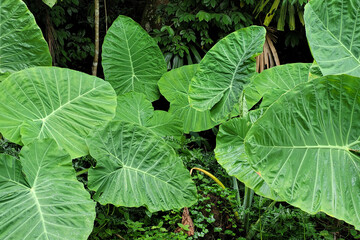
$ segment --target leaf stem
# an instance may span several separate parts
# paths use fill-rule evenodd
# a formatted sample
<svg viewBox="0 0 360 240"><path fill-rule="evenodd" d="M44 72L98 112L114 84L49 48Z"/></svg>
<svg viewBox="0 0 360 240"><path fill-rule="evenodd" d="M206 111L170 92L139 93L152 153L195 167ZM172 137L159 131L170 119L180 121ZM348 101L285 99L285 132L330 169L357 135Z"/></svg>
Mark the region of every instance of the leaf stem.
<svg viewBox="0 0 360 240"><path fill-rule="evenodd" d="M251 189L247 187L245 187L245 193L243 205L244 210L243 219L245 230L247 234L249 230L249 211L246 211L251 208L252 200L254 193L255 192Z"/></svg>
<svg viewBox="0 0 360 240"><path fill-rule="evenodd" d="M217 178L209 172L203 169L199 168L195 168L197 167L193 168L190 171L190 175L192 175L192 171L195 170L201 171L202 172L208 176L212 179L220 186L224 189L225 189L225 187L223 183Z"/></svg>
<svg viewBox="0 0 360 240"><path fill-rule="evenodd" d="M88 169L84 169L78 172L76 172L76 176L80 176L81 175L88 172L89 168Z"/></svg>

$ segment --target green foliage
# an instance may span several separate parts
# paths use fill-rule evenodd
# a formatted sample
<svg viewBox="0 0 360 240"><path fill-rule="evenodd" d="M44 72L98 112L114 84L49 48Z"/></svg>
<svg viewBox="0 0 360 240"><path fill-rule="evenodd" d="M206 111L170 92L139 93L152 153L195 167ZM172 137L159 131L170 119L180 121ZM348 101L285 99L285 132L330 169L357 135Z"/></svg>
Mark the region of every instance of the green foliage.
<svg viewBox="0 0 360 240"><path fill-rule="evenodd" d="M181 211L171 211L160 214L152 214L141 209L121 208L116 208L111 205L101 206L97 206L97 215L93 232L89 237L90 240L115 239L135 239L148 240L165 239L184 240L188 238L183 232L175 233L175 228L180 221L181 223Z"/></svg>
<svg viewBox="0 0 360 240"><path fill-rule="evenodd" d="M303 239L335 239L352 239L351 236L359 233L351 226L343 222L333 218L330 218L323 213L319 213L315 215L311 215L296 208L289 206L285 203L278 203L274 206L270 207L270 201L261 197L255 196L254 200L253 209L250 213L250 218L253 224L251 225L250 232L247 236L250 239L274 239L285 240L292 239L290 240Z"/></svg>
<svg viewBox="0 0 360 240"><path fill-rule="evenodd" d="M175 210L159 213L150 213L141 208L136 209L126 208L117 208L109 205L97 207L97 216L94 230L88 239L102 239L107 238L114 239L120 236L126 239L142 239L146 240L155 239L203 239L204 237L215 236L222 239L233 239L233 236L239 235L238 224L233 208L234 206L234 191L228 190L224 190L201 174L197 174L193 179L198 183L199 198L197 203L190 208L190 214L195 226L195 235L191 237L187 237L182 231L175 233L175 230L179 228L186 230L189 226L181 224L182 210ZM217 162L212 159L213 164Z"/></svg>
<svg viewBox="0 0 360 240"><path fill-rule="evenodd" d="M17 158L19 158L19 153L21 149L21 146L18 145L11 142L6 139L2 138L0 138L0 154L4 154L16 157Z"/></svg>
<svg viewBox="0 0 360 240"><path fill-rule="evenodd" d="M88 149L95 160L89 157L74 160L73 165L79 172L79 178L93 193L92 198L102 204L112 203L117 206L147 207L134 209L98 205L98 214L92 239L121 238L157 239L161 238L184 239L186 230L190 227L181 223L181 211L151 214L151 211L188 207L195 202L195 187L181 161L189 168L203 165L230 186L227 174L215 163L209 139L201 138L204 133L190 133L190 139L178 136L168 128L171 124L166 112L153 111L151 103L137 92L118 97L119 109L127 108L119 118L127 121L110 121L116 111L115 91L109 84L87 75L66 69L37 67L12 74L0 84L0 123L2 134L13 142L25 144L20 153L20 160L5 154L0 155L1 238L12 237L24 239L51 235L73 239L84 239L88 237L94 217L95 202L90 199L82 184L77 181L71 163L72 158L86 155ZM200 62L189 86L189 106L202 110L210 110L211 118L220 122L239 115L247 120L235 118L220 127L218 147L225 145L227 171L236 176L235 168L247 161L258 174L251 172L259 182L265 181L282 199L311 213L322 211L359 227L359 148L359 127L355 119L359 118L359 78L347 75L321 76L331 73L349 73L357 75L359 46L353 41L358 35L357 26L352 20L354 1L344 4L338 0L330 0L324 9L321 0L314 0L307 6L306 19L309 42L315 49L314 55L319 65L314 64L310 71L311 81L307 81L309 63L294 69L289 66L275 68L257 76L269 78L251 81L252 89L259 90L251 100L261 97L268 108L260 118L252 111L248 112L242 91L255 73L254 57L261 52L265 34L264 27L252 27L236 31L218 42ZM291 207L265 202L256 196L257 214L247 206L239 207L237 192L228 189L221 189L200 173L193 176L198 186L199 202L189 209L195 225L195 235L189 239L199 239L214 236L221 239L230 239L247 237L270 238L285 236L296 239L301 238L330 239L341 226L339 238L351 236L358 239L358 233L340 220L335 228L323 227L317 231L325 214L319 213L312 217ZM119 29L110 32L108 54L103 56L112 60L109 69L118 70L113 80L125 86L118 94L131 91L148 92L148 75L152 76L150 100L158 98L157 81L165 70L165 62L153 40L129 18L119 16ZM232 25L231 16L208 12L204 7L181 22L191 23L193 18L204 25L214 19L226 26ZM317 26L334 44L335 56L343 58L326 60L327 53L320 47ZM340 2L346 10L338 14L345 23L338 28L337 22L328 21L325 29L322 14L327 15L327 11L336 11ZM284 84L276 94L267 92L275 78L282 81L294 80L293 84ZM10 145L4 140L1 144L4 152L17 156L18 148ZM201 2L208 8L220 7L231 2L205 1ZM160 30L175 38L177 33L169 24ZM281 6L282 19L287 11L294 13L294 8ZM349 69L340 68L344 61L336 60L349 60ZM167 10L176 14L184 9L171 9L171 2ZM194 42L190 33L182 40ZM211 41L203 41L198 48L205 47ZM155 59L159 60L155 66L148 63ZM224 138L235 138L228 145ZM139 87L134 84L138 80L144 81ZM68 231L69 227L77 228L75 233ZM86 166L90 167L88 175L84 174ZM245 216L243 222L239 222L239 216ZM248 199L249 188L244 188ZM290 26L295 20L289 17ZM244 121L239 126L232 123ZM291 77L300 77L298 82ZM252 224L248 232L248 221ZM116 46L122 46L119 53ZM175 21L173 26L181 26Z"/></svg>
<svg viewBox="0 0 360 240"><path fill-rule="evenodd" d="M359 78L346 75L328 76L322 77L320 75L348 73L358 77L358 70L360 66L357 56L360 49L353 41L359 33L357 25L353 23L353 16L359 7L359 2L350 2L344 3L336 0L327 2L313 0L306 6L305 19L308 40L318 66L314 65L310 70L311 81L300 84L283 95L271 105L264 116L255 123L245 139L246 151L250 157L249 161L254 169L260 172L265 180L284 200L310 213L322 211L345 221L359 228L360 224L358 216L359 204L358 196L360 191L358 184L359 171L357 150L359 146L359 126L352 120L357 118L359 101L358 90ZM342 19L341 25L336 21L329 20L328 15L331 11L335 11L333 17ZM270 132L267 131L263 121L267 122ZM328 54L329 47L334 49L333 54ZM279 76L286 76L287 72L279 72ZM296 166L288 167L296 161Z"/></svg>
<svg viewBox="0 0 360 240"><path fill-rule="evenodd" d="M145 127L149 130L162 137L169 137L179 139L183 136L182 123L176 116L176 115L169 112L158 110L154 111L154 108L149 100L148 101L143 93L131 92L118 96L118 102L117 106L116 113L114 120L118 121L122 121L131 123L135 123L137 125Z"/></svg>
<svg viewBox="0 0 360 240"><path fill-rule="evenodd" d="M161 129L164 124L159 120L164 120L166 113L155 111L153 117L148 121L150 130L138 125L124 122L108 122L115 116L116 102L116 93L109 83L92 76L72 70L53 67L33 67L12 74L0 84L1 96L12 101L3 100L0 105L1 113L1 131L4 136L16 143L25 145L20 152L20 160L5 154L0 154L0 195L2 216L0 234L2 239L11 236L23 239L30 239L41 237L58 239L62 236L68 239L86 239L90 233L95 215L93 209L95 202L89 198L89 194L76 179L71 159L86 155L89 150L96 159L96 167L89 171L89 188L97 191L92 198L104 204L111 202L117 205L137 206L145 205L152 211L190 206L196 201L195 187L188 172L184 167L173 148L154 132L166 135L170 134ZM117 192L124 198L112 197L114 184L118 187L122 176L124 180ZM160 51L154 52L147 52L149 59L159 56L165 65ZM139 69L142 64L130 61L127 67ZM6 50L14 50L14 45L4 44ZM74 161L74 167L79 168L82 160ZM17 33L11 30L8 34L10 38ZM86 143L84 138L89 135L97 138L89 137ZM136 194L132 196L128 189L133 190ZM128 43L126 38L121 44ZM145 54L148 42L145 42ZM117 181L111 181L113 175ZM20 211L28 214L19 215ZM74 232L68 229L73 228Z"/></svg>
<svg viewBox="0 0 360 240"><path fill-rule="evenodd" d="M200 111L210 110L211 118L217 123L227 121L232 115L238 115L238 106L241 93L244 87L256 73L256 66L255 57L259 55L263 50L263 45L265 41L265 36L266 32L265 28L257 26L250 27L241 29L234 32L221 40L213 47L206 54L199 64L195 75L191 81L189 89L189 98L191 106ZM242 46L238 48L233 46Z"/></svg>
<svg viewBox="0 0 360 240"><path fill-rule="evenodd" d="M189 101L189 86L191 82L192 77L194 77L198 66L194 64L194 65L183 66L177 69L174 69L169 72L165 73L158 82L159 89L161 93L170 103L170 107L168 112L173 114L177 116L182 120L183 124L183 129L182 127L184 133L204 131L213 127L216 123L212 121L210 115L210 111L198 111L192 107Z"/></svg>
<svg viewBox="0 0 360 240"><path fill-rule="evenodd" d="M202 174L198 173L194 178L198 186L199 198L198 203L192 206L189 211L194 223L196 231L193 237L189 239L201 239L208 236L224 239L233 239L237 236L239 236L242 229L240 224L236 215L236 192L229 188L223 189L206 176Z"/></svg>
<svg viewBox="0 0 360 240"><path fill-rule="evenodd" d="M102 123L105 123L113 118L115 114L116 100L116 95L110 84L96 77L72 70L52 67L38 67L36 68L26 69L13 74L1 83L0 109L2 113L0 130L7 139L18 144L28 144L37 139L52 138L57 141L58 145L68 151L73 158L87 155L88 149L85 142L85 138L94 127ZM5 99L17 99L9 103Z"/></svg>
<svg viewBox="0 0 360 240"><path fill-rule="evenodd" d="M51 8L56 4L57 0L43 0L43 2Z"/></svg>
<svg viewBox="0 0 360 240"><path fill-rule="evenodd" d="M92 40L89 36L90 29L87 27L92 22L83 22L80 17L79 9L87 9L88 5L81 1L77 0L61 0L49 11L49 18L51 22L46 24L52 24L53 28L49 27L54 39L54 48L56 59L56 65L63 67L70 67L75 65L74 62L79 64L94 54L94 45ZM91 10L87 12L90 18ZM80 23L83 27L78 27Z"/></svg>
<svg viewBox="0 0 360 240"><path fill-rule="evenodd" d="M247 87L255 86L256 91L245 91L245 98L250 100L256 99L256 103L262 99L260 106L264 108L269 106L275 101L284 93L289 90L293 88L297 85L308 81L308 79L310 64L298 63L290 64L282 65L270 68L265 70L259 74L258 74L252 79L250 84ZM250 108L254 106L253 105L248 107Z"/></svg>
<svg viewBox="0 0 360 240"><path fill-rule="evenodd" d="M265 26L269 26L275 16L276 21L277 29L283 32L286 24L292 32L296 28L295 21L296 17L300 23L304 26L304 6L309 0L271 0L273 1L265 0L261 0L256 3L254 11L256 18L260 16L261 21ZM255 4L252 0L251 3Z"/></svg>
<svg viewBox="0 0 360 240"><path fill-rule="evenodd" d="M321 70L324 75L339 74L348 74L354 76L360 77L360 47L358 40L360 37L360 26L357 20L360 7L360 2L356 0L346 1L344 4L342 1L334 0L324 2L322 1L312 1L307 4L305 13L306 29L306 33L312 53ZM331 14L331 18L327 17Z"/></svg>
<svg viewBox="0 0 360 240"><path fill-rule="evenodd" d="M34 16L30 13L25 4L25 3L20 0L2 0L0 3L0 14L1 18L0 25L0 82L12 73L27 68L37 66L51 66L51 58L46 41L42 35L41 31L37 25Z"/></svg>
<svg viewBox="0 0 360 240"><path fill-rule="evenodd" d="M105 76L105 80L111 83L118 95L132 91L144 93L150 101L156 101L159 97L159 91L157 86L157 82L166 71L166 66L164 58L157 44L141 26L129 17L123 16L119 16L114 22L106 35L102 49L102 64Z"/></svg>
<svg viewBox="0 0 360 240"><path fill-rule="evenodd" d="M279 196L269 186L261 177L258 172L254 171L248 161L248 157L245 152L245 148L243 144L245 136L254 123L263 113L263 108L255 111L251 111L247 117L241 118L234 118L222 124L217 135L216 140L217 144L215 150L215 155L217 160L228 173L229 175L234 176L241 181L248 187L254 190L259 195L273 199L280 200ZM253 116L256 111L259 116Z"/></svg>
<svg viewBox="0 0 360 240"><path fill-rule="evenodd" d="M90 195L77 180L72 167L70 155L63 150L59 148L54 140L47 139L33 142L27 146L23 147L20 153L20 160L5 154L0 155L0 194L1 224L0 239L10 238L17 239L33 239L39 237L57 239L65 238L68 239L86 239L92 230L92 223L95 218L95 203L90 199Z"/></svg>
<svg viewBox="0 0 360 240"><path fill-rule="evenodd" d="M224 1L220 0L180 0L171 0L169 3L161 7L156 15L161 16L158 21L163 26L160 30L154 29L152 34L159 44L162 50L167 58L168 68L176 68L182 66L184 63L191 64L200 62L202 55L215 43L229 33L252 24L252 16L247 13L248 8L241 8L238 1L234 0L228 0Z"/></svg>
<svg viewBox="0 0 360 240"><path fill-rule="evenodd" d="M310 213L322 211L356 226L360 228L360 222L357 217L360 199L358 198L360 189L356 183L360 181L358 164L360 160L359 155L352 153L360 147L359 137L360 133L360 126L352 120L360 117L358 105L360 101L358 94L359 78L344 75L323 77L298 85L293 89L284 94L272 104L260 119L255 122L245 138L245 147L251 165L280 196L285 201Z"/></svg>
<svg viewBox="0 0 360 240"><path fill-rule="evenodd" d="M137 207L142 206L146 206L151 212L163 210L176 209L187 206L193 205L196 201L196 190L187 170L183 166L182 162L178 158L174 150L159 136L150 130L135 124L118 121L111 121L105 128L101 128L95 131L88 137L87 142L91 154L97 161L96 167L89 170L89 189L96 191L93 197L95 200L104 205L109 203L119 206Z"/></svg>
<svg viewBox="0 0 360 240"><path fill-rule="evenodd" d="M89 72L90 67L83 63L85 62L91 62L94 51L92 21L93 23L93 2L76 0L63 0L59 1L51 8L50 8L38 0L24 0L27 4L31 12L35 15L37 22L41 27L48 43L53 59L53 65L63 67Z"/></svg>
<svg viewBox="0 0 360 240"><path fill-rule="evenodd" d="M292 65L279 67L259 75L259 79L251 84L260 90L266 106L270 106L264 115L256 122L246 135L245 140L246 155L252 168L256 170L270 187L277 192L282 199L310 213L322 211L352 224L357 228L360 228L359 213L359 164L358 154L359 144L359 127L353 119L359 118L358 105L360 101L358 94L358 78L345 75L321 77L308 82L309 63L308 65ZM345 73L356 74L360 66L358 59L359 47L354 40L359 33L353 17L359 7L358 1L344 4L338 0L327 2L313 0L306 8L306 26L310 45L316 46L317 51L315 57L323 74ZM230 119L233 108L239 100L246 78L256 71L247 67L245 72L238 72L246 61L238 61L233 48L227 48L225 44L236 44L236 31L217 43L207 54L200 63L197 72L190 85L190 102L194 108L205 110L211 109L212 119ZM248 38L241 45L241 51L252 50L255 56L256 43L250 48L246 43L255 42L260 38ZM323 40L320 33L333 42L332 46L333 52L329 55L329 51L320 44ZM277 93L267 91L273 87L266 82L275 83L281 80L284 84ZM327 18L332 10L347 24L331 21ZM258 36L246 33L246 28L242 36ZM261 78L271 76L265 81ZM234 168L241 164L239 160ZM229 162L237 161L235 157ZM238 143L241 148L242 139ZM237 54L242 57L247 54ZM340 57L340 59L326 59ZM238 78L237 74L243 76Z"/></svg>

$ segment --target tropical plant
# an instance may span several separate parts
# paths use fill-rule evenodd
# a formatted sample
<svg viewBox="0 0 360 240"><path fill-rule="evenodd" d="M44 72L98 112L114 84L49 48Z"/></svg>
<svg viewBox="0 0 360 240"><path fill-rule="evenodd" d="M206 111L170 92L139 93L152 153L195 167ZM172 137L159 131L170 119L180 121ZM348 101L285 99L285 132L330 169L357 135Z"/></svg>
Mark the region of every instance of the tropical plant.
<svg viewBox="0 0 360 240"><path fill-rule="evenodd" d="M59 148L54 140L37 140L22 148L20 155L20 161L13 157L6 155L0 155L0 179L1 189L0 196L1 202L0 206L1 210L1 227L0 235L2 239L33 239L37 238L42 239L86 239L92 230L93 224L95 217L95 203L90 199L90 195L76 179L71 157L64 150Z"/></svg>
<svg viewBox="0 0 360 240"><path fill-rule="evenodd" d="M182 133L208 129L217 124L221 124L217 140L216 157L228 172L262 195L276 200L281 199L310 213L321 211L343 220L360 228L359 165L360 129L356 121L359 116L359 45L355 43L359 33L357 21L352 19L360 8L360 3L355 0L345 2L338 0L323 1L313 0L306 6L305 20L309 42L317 63L279 66L257 74L255 59L262 51L265 38L265 28L256 26L237 30L220 41L210 49L198 65L180 68L166 74L166 64L158 46L141 27L127 17L120 16L109 30L103 46L103 65L106 81L73 70L50 67L14 68L13 73L0 83L0 130L4 137L17 144L24 145L20 153L20 160L4 154L0 154L0 206L2 210L0 239L19 238L23 239L48 238L86 239L90 233L95 215L94 203L81 184L75 180L75 172L70 165L72 159L90 154L97 162L88 171L88 189L95 191L93 199L101 204L135 207L146 206L149 211L168 210L192 205L196 200L195 186L172 144L165 141L166 136L180 141ZM158 81L163 74L159 90L171 101L170 112L154 111L150 102L159 98ZM320 43L319 29L336 53L329 55L324 48L330 46ZM199 124L180 123L187 116L195 116L204 121ZM15 1L13 9L24 8L23 2ZM2 49L11 51L13 44L3 44ZM0 6L9 9L9 1L2 1ZM9 40L19 33L9 31ZM245 202L251 197L251 191L247 191ZM349 73L353 75L327 75ZM173 80L179 76L179 83ZM335 19L343 19L339 24Z"/></svg>
<svg viewBox="0 0 360 240"><path fill-rule="evenodd" d="M198 66L195 64L193 65L184 66L166 73L162 76L158 83L159 89L161 93L170 103L170 107L168 111L174 115L178 116L182 123L182 128L184 133L197 132L209 129L215 126L216 124L211 118L210 111L199 111L195 109L190 105L189 98L189 85L193 76L195 75Z"/></svg>
<svg viewBox="0 0 360 240"><path fill-rule="evenodd" d="M118 96L121 102L118 106L128 107L123 105L122 99L128 99L131 108L123 111L137 111L138 119L125 118L121 109L117 109L117 95L109 82L72 70L53 67L33 67L13 73L0 83L1 99L0 110L1 132L5 138L22 146L20 161L7 155L1 154L0 175L0 194L2 214L2 221L0 235L0 239L17 238L26 239L43 238L62 239L86 239L91 231L95 215L94 202L81 184L76 181L75 172L71 165L72 159L90 154L96 159L96 165L89 170L87 187L95 192L92 198L102 204L112 203L117 206L145 206L151 211L165 210L189 206L196 202L196 188L183 164L172 147L164 141L163 136L173 135L179 138L182 132L180 122L169 113L154 110L150 107L146 109L137 109L131 100L135 99L142 107L152 105L141 93L130 93L126 96ZM131 29L125 31L132 36L141 36L137 40L137 45L144 48L133 49L127 42L134 40L125 38L118 46L122 51L114 53L108 57L115 60L117 54L128 56L126 69L132 72L131 78L133 84L120 91L125 92L134 90L146 93L150 89L137 82L140 79L155 87L147 97L154 101L158 96L156 81L149 68L149 74L139 71L150 58L160 65L160 70L166 70L164 58L149 36L137 25L132 24L128 17L119 17L113 28L109 30L110 40L119 30L126 36L123 28L116 29L117 24L130 23ZM16 1L12 8L24 8L24 4ZM9 1L1 2L0 8L8 9ZM19 33L10 31L7 39L12 39ZM173 123L179 124L179 130L167 128ZM144 55L147 56L146 62L139 62ZM26 47L26 41L16 48ZM7 46L13 48L12 44L4 44L4 50ZM117 81L110 82L116 86Z"/></svg>
<svg viewBox="0 0 360 240"><path fill-rule="evenodd" d="M358 197L359 193L359 167L358 144L359 128L354 120L358 113L358 105L360 100L358 96L359 68L359 46L355 44L359 30L353 19L360 7L360 3L356 1L343 2L336 0L324 2L313 0L305 7L305 21L308 40L316 61L323 75L348 73L356 77L344 75L320 77L298 85L283 95L273 103L248 133L245 139L246 152L250 157L250 163L256 171L260 172L266 182L286 201L310 213L321 211L352 224L358 229L360 228ZM271 123L271 129L265 130L264 122ZM329 47L333 48L336 54L328 54ZM330 12L332 12L332 19L328 18ZM336 19L342 19L339 23Z"/></svg>
<svg viewBox="0 0 360 240"><path fill-rule="evenodd" d="M88 154L88 148L85 142L85 138L96 125L104 124L114 117L116 105L116 95L110 84L98 78L79 72L67 69L63 69L54 67L39 67L22 70L11 75L0 84L1 100L0 107L2 114L0 121L0 130L5 138L18 144L29 144L36 139L53 138L60 147L65 149L70 154L73 159ZM13 99L10 102L4 99Z"/></svg>
<svg viewBox="0 0 360 240"><path fill-rule="evenodd" d="M359 34L359 26L356 21L360 4L359 0L344 2L339 0L323 1L313 0L305 7L305 21L308 40L318 66L314 63L309 70L310 64L297 64L277 67L267 70L253 78L250 84L248 93L240 101L245 102L248 95L254 104L258 102L264 113L256 122L249 121L244 110L242 120L233 120L221 126L218 138L217 156L219 162L223 164L230 174L235 175L248 184L249 178L244 180L237 170L245 163L250 164L252 168L281 199L310 213L315 213L321 211L352 224L358 229L360 228L359 209L359 142L360 129L355 120L360 117L358 107L360 102L359 89L360 50L357 41ZM229 66L238 66L231 55L237 52L232 49L222 48L220 53L227 58L216 57L212 62L207 62L207 55L200 63L190 85L190 102L194 108L201 111L210 110L213 120L231 118L231 112L239 98L248 78L254 71L247 68L248 74L241 74L242 79L236 77L236 71L242 67L231 68ZM249 49L245 43L240 46L242 51ZM239 153L239 159L226 156ZM331 75L345 73L353 75ZM207 70L202 73L201 66ZM245 154L242 148L245 142ZM232 146L237 142L237 148ZM248 106L244 103L239 106ZM233 74L226 75L228 71ZM258 188L252 187L258 192Z"/></svg>
<svg viewBox="0 0 360 240"><path fill-rule="evenodd" d="M184 167L174 151L170 145L166 144L164 140L150 130L134 124L117 121L109 123L106 127L93 133L87 140L90 149L90 153L97 161L97 166L89 171L89 189L96 191L94 199L104 205L110 203L116 206L123 206L136 207L145 205L151 211L167 210L184 206L190 206L196 202L196 189L190 178L189 173Z"/></svg>
<svg viewBox="0 0 360 240"><path fill-rule="evenodd" d="M209 110L214 121L218 123L229 119L233 113L238 113L239 109L235 109L238 105L241 93L245 84L249 82L251 78L255 73L255 57L261 53L265 38L266 31L263 27L255 26L241 29L229 35L217 43L203 58L198 67L195 75L191 81L189 90L190 104L196 109L203 110Z"/></svg>

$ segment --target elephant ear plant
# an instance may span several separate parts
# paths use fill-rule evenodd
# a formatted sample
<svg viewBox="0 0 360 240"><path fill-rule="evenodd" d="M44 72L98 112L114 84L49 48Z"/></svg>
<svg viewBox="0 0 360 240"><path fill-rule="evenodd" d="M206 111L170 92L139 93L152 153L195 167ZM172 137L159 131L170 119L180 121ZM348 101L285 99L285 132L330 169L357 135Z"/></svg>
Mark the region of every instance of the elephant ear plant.
<svg viewBox="0 0 360 240"><path fill-rule="evenodd" d="M312 64L293 64L275 67L265 71L255 77L245 89L244 97L254 103L261 99L260 110L264 111L263 115L254 122L248 120L252 113L240 119L235 118L221 125L217 140L216 157L228 172L238 178L261 195L265 193L259 190L259 185L250 185L251 177L244 179L244 167L247 163L281 199L310 213L323 212L354 225L356 229L360 229L360 126L357 120L360 116L360 98L359 94L360 78L360 47L359 43L360 31L360 23L358 17L360 2L335 0L324 1L312 0L305 7L305 24L308 41L316 62ZM208 96L223 96L225 92L219 88L215 92L207 96L201 95L189 97L203 102L196 107L209 105ZM209 91L214 91L217 81L208 80ZM198 85L196 78L192 85ZM341 75L345 73L353 76Z"/></svg>
<svg viewBox="0 0 360 240"><path fill-rule="evenodd" d="M0 215L0 235L1 239L86 239L92 230L95 217L95 202L90 199L90 194L86 191L81 183L77 181L74 170L72 166L72 160L69 154L58 146L55 141L47 139L48 140L37 140L22 148L20 155L20 160L10 156L0 154L0 198L1 202L0 207L1 212Z"/></svg>
<svg viewBox="0 0 360 240"><path fill-rule="evenodd" d="M360 192L360 158L357 153L360 147L360 127L356 120L360 115L359 78L344 75L322 77L300 85L289 91L272 104L260 119L255 122L245 138L245 148L251 165L263 178L285 201L310 213L321 211L352 224L359 228Z"/></svg>
<svg viewBox="0 0 360 240"><path fill-rule="evenodd" d="M241 29L227 36L221 40L212 48L208 52L201 61L198 66L195 74L191 81L189 91L190 105L196 109L203 111L210 110L211 117L215 122L220 123L228 119L235 110L236 113L241 93L244 87L255 73L256 64L255 57L261 53L265 39L265 35L266 31L263 27L253 26L247 28Z"/></svg>
<svg viewBox="0 0 360 240"><path fill-rule="evenodd" d="M8 32L5 37L1 36L1 64L13 61L12 74L0 83L0 131L3 136L13 142L23 146L20 155L20 160L3 154L0 155L0 239L87 239L92 229L95 216L95 200L102 204L111 203L115 205L132 207L145 206L151 211L166 210L190 206L197 200L195 186L175 151L164 139L165 136L182 137L181 122L169 113L161 111L154 111L149 100L158 98L155 78L147 79L147 74L152 75L153 68L140 71L146 63L140 61L135 57L144 55L152 59L159 58L160 79L162 68L160 62L165 62L162 56L157 53L155 46L146 48L150 37L144 37L144 30L125 17L120 17L110 31L109 35L117 35L116 31L120 31L131 38L115 39L125 45L134 40L130 37L143 36L137 42L145 48L132 49L136 45L123 48L121 54L127 54L129 60L119 66L133 72L131 84L120 92L135 90L144 91L147 83L153 88L149 96L134 92L118 96L110 83L96 77L68 69L52 67L41 67L25 68L31 65L22 65L25 69L17 72L16 61L11 59L11 54L7 55L2 53L13 52L19 47L11 42L18 37L17 29ZM72 165L72 159L90 154L96 159L96 166L91 168L88 175L88 188L95 191L92 201L89 194L77 180ZM10 12L22 9L25 14L13 14L12 24L23 21L23 15L29 15L25 5L19 1L6 1L0 1L1 17L6 22ZM131 29L115 28L123 20L129 22ZM126 70L118 81L127 82L128 77ZM33 31L22 31L21 37ZM115 58L119 52L115 52L110 58ZM172 124L176 124L178 128L171 128ZM111 82L114 86L118 83Z"/></svg>

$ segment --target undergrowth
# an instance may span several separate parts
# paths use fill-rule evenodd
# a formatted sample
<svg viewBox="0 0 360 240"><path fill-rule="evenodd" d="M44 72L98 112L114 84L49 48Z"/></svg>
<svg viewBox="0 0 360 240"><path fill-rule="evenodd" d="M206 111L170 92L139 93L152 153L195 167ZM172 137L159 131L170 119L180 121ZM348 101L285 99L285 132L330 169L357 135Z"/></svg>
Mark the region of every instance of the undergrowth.
<svg viewBox="0 0 360 240"><path fill-rule="evenodd" d="M189 208L190 216L194 224L194 235L189 237L186 233L189 229L188 225L181 224L183 210L179 209L170 211L151 213L144 207L136 208L116 207L112 205L97 205L96 209L97 215L93 231L89 238L91 240L114 239L130 239L151 240L172 239L176 240L187 239L224 239L228 240L257 239L277 239L281 240L312 239L336 240L360 239L360 233L351 226L342 221L330 217L323 213L311 215L299 209L282 202L275 203L271 200L255 195L251 209L244 210L236 199L237 192L232 188L232 179L218 163L215 159L212 147L205 138L195 134L176 142L177 150L186 167L190 169L196 167L209 171L222 181L227 188L223 189L207 176L200 172L194 172L192 177L197 186L198 194L198 202ZM0 152L14 156L18 158L21 146L9 142L1 137L0 142ZM88 156L73 160L73 165L77 173L97 164L93 158ZM246 234L241 217L246 210L249 214L250 227ZM87 176L86 171L77 178L82 182L87 186ZM239 184L240 197L244 195L244 186Z"/></svg>

